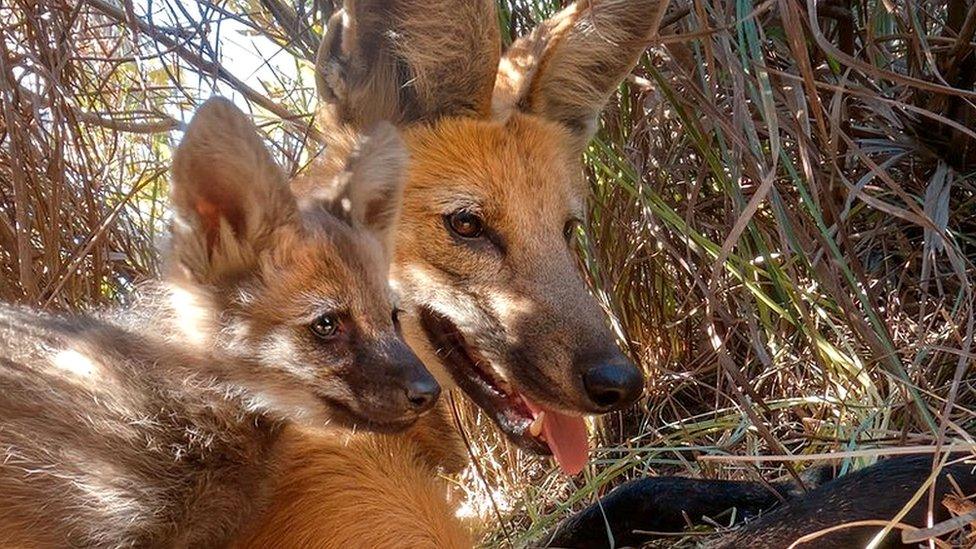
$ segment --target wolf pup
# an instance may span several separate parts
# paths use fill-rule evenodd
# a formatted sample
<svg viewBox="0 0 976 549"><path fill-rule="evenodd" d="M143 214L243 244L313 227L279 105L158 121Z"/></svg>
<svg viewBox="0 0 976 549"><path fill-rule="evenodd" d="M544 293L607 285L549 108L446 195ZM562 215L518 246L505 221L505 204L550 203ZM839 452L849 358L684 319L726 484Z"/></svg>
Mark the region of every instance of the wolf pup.
<svg viewBox="0 0 976 549"><path fill-rule="evenodd" d="M410 425L436 402L440 388L402 340L388 286L388 232L396 219L401 183L396 174L406 158L394 129L387 127L353 147L355 172L344 174L342 196L297 201L249 119L228 101L214 98L199 109L174 157L171 200L174 212L167 274L160 285L125 312L68 319L3 305L0 313L0 545L36 547L210 547L226 543L265 502L279 431L290 422L317 429L332 425L394 432Z"/></svg>

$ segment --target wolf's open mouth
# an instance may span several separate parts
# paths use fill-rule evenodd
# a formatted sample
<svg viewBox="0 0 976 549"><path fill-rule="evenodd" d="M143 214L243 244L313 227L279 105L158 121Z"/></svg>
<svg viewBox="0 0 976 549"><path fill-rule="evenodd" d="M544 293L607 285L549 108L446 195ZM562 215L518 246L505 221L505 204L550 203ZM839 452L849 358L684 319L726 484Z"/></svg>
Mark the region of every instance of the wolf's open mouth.
<svg viewBox="0 0 976 549"><path fill-rule="evenodd" d="M476 404L489 414L495 422L510 439L522 448L540 455L551 455L551 450L544 440L537 435L533 436L529 429L534 419L534 415L522 397L496 375L472 347L468 345L457 327L447 318L426 307L420 307L421 326L440 359L460 388L474 400Z"/></svg>
<svg viewBox="0 0 976 549"><path fill-rule="evenodd" d="M523 395L495 374L487 360L480 356L477 349L467 342L457 326L446 317L426 307L420 307L421 326L436 351L437 355L460 388L488 413L507 436L520 447L541 455L553 455L565 473L573 475L577 473L585 466L588 456L588 443L585 423L581 417L568 415L546 408Z"/></svg>

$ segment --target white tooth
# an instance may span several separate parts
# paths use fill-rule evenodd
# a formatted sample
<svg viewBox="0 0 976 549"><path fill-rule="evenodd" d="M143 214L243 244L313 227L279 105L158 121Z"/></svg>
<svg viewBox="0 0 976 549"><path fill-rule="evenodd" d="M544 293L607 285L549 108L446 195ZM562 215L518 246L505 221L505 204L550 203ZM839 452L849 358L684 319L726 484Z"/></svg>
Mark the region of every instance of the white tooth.
<svg viewBox="0 0 976 549"><path fill-rule="evenodd" d="M532 422L529 427L529 432L533 437L537 437L541 434L543 426L543 422L545 417L545 411L542 411Z"/></svg>

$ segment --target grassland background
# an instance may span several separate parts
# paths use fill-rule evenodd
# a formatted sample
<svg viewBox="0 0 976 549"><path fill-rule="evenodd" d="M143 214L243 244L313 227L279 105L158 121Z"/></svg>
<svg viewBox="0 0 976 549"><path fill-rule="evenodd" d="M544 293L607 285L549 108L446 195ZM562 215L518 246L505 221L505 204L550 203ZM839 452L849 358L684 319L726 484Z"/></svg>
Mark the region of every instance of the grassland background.
<svg viewBox="0 0 976 549"><path fill-rule="evenodd" d="M599 447L585 476L566 480L544 461L520 453L493 433L485 420L465 405L458 406L476 463L456 484L466 498L465 513L483 517L486 546L526 545L559 519L625 479L647 474L773 479L807 467L811 462L715 461L714 456L797 455L870 449L868 456L838 462L845 468L864 466L893 446L972 443L976 429L976 377L973 364L973 266L976 232L976 3L970 0L673 0L661 34L611 101L585 162L593 193L580 259L595 292L613 314L623 344L649 374L647 396L635 408L593 423ZM280 160L296 174L316 151L312 60L324 22L335 6L326 0L10 0L0 7L0 298L55 309L85 308L120 302L159 266L155 245L165 232L167 167L172 148L194 106L216 92L249 106ZM562 4L552 0L499 0L499 23L506 37L519 35ZM668 543L691 546L691 537Z"/></svg>

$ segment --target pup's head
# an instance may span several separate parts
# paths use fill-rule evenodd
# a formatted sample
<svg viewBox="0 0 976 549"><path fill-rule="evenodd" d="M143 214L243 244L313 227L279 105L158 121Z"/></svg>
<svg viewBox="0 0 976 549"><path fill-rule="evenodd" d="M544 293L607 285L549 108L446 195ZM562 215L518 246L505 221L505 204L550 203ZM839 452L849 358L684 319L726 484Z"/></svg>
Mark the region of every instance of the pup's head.
<svg viewBox="0 0 976 549"><path fill-rule="evenodd" d="M326 118L366 127L378 120L391 120L404 128L411 159L392 275L406 300L405 332L411 345L431 368L442 369L520 445L541 453L553 452L565 471L576 472L586 461L587 442L581 414L603 413L630 405L643 391L643 375L618 349L598 305L581 280L571 247L585 211L586 189L579 160L605 102L636 61L659 22L665 3L658 0L579 1L514 44L502 59L493 0L346 0L345 7L332 18L318 56L320 93L327 104Z"/></svg>
<svg viewBox="0 0 976 549"><path fill-rule="evenodd" d="M211 99L195 115L174 157L171 199L174 210L171 266L172 296L186 339L205 350L212 347L246 358L257 367L240 373L234 380L254 406L282 416L310 423L328 421L380 430L404 428L434 404L440 388L400 337L395 303L388 286L389 235L397 215L406 155L396 131L387 125L365 139L346 133L336 137L346 145L331 195L295 197L249 119L226 99Z"/></svg>

